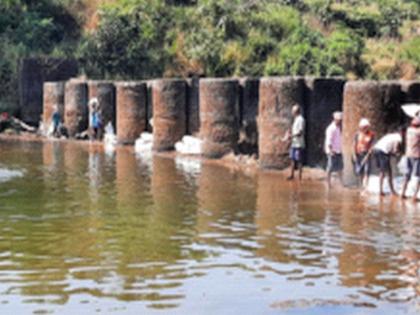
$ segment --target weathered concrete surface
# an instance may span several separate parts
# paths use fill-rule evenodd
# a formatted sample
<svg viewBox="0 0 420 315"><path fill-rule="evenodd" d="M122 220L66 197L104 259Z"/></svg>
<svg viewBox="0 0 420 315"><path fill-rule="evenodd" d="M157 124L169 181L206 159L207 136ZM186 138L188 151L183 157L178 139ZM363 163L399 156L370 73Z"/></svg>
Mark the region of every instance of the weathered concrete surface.
<svg viewBox="0 0 420 315"><path fill-rule="evenodd" d="M147 118L147 86L145 82L120 82L116 84L116 112L117 138L119 143L126 144L133 144L140 134L146 130Z"/></svg>
<svg viewBox="0 0 420 315"><path fill-rule="evenodd" d="M76 60L55 58L26 58L19 61L19 72L18 76L19 86L19 100L20 116L23 121L32 125L36 125L40 122L43 111L43 84L47 81L64 81L70 78L78 75L78 64Z"/></svg>
<svg viewBox="0 0 420 315"><path fill-rule="evenodd" d="M284 136L291 127L293 121L291 110L294 105L299 105L304 110L304 84L302 78L284 77L273 77L269 78L263 78L260 80L258 125L259 131L259 163L261 168L285 169L289 164L289 150L288 143L283 140Z"/></svg>
<svg viewBox="0 0 420 315"><path fill-rule="evenodd" d="M226 154L235 150L237 145L238 137L238 119L236 110L238 105L238 81L233 79L208 78L208 79L200 79L200 137L203 141L202 148L202 155L209 158L219 158Z"/></svg>
<svg viewBox="0 0 420 315"><path fill-rule="evenodd" d="M259 91L259 79L255 78L242 78L239 82L240 99L239 104L239 110L240 132L238 148L240 152L246 154L251 154L258 153L258 136L257 119L258 113Z"/></svg>
<svg viewBox="0 0 420 315"><path fill-rule="evenodd" d="M153 150L158 151L166 151L173 150L176 142L182 139L182 138L186 133L186 83L184 80L176 79L161 79L153 82L152 92L153 112Z"/></svg>
<svg viewBox="0 0 420 315"><path fill-rule="evenodd" d="M187 134L194 135L198 133L200 128L199 107L199 78L195 77L186 80L187 86L187 108L186 106L187 114L186 112L187 118Z"/></svg>
<svg viewBox="0 0 420 315"><path fill-rule="evenodd" d="M67 128L70 137L74 137L76 133L84 131L88 128L88 87L86 82L74 80L71 80L65 83L65 108L64 121Z"/></svg>
<svg viewBox="0 0 420 315"><path fill-rule="evenodd" d="M99 106L99 112L102 119L103 128L111 121L115 131L116 127L116 97L115 86L113 82L107 81L88 81L88 91L89 101L93 98L97 98Z"/></svg>
<svg viewBox="0 0 420 315"><path fill-rule="evenodd" d="M400 81L402 89L402 103L420 103L420 81Z"/></svg>
<svg viewBox="0 0 420 315"><path fill-rule="evenodd" d="M324 152L325 130L332 120L332 114L336 111L342 111L343 96L345 80L339 78L335 79L317 78L305 78L305 105L306 109L305 113L306 125L306 164L312 167L325 166L326 157Z"/></svg>
<svg viewBox="0 0 420 315"><path fill-rule="evenodd" d="M61 82L45 82L43 89L43 123L49 126L52 121L52 115L54 112L54 107L57 106L59 112L62 120L64 120L64 112L65 90L65 82L59 81Z"/></svg>
<svg viewBox="0 0 420 315"><path fill-rule="evenodd" d="M358 182L353 170L352 157L352 147L354 136L358 129L358 125L361 118L367 118L371 123L377 139L381 137L385 134L394 131L404 123L404 115L401 109L400 103L401 97L401 88L400 84L396 82L358 81L350 81L345 84L343 110L343 144L344 170L344 183L347 185L353 185Z"/></svg>

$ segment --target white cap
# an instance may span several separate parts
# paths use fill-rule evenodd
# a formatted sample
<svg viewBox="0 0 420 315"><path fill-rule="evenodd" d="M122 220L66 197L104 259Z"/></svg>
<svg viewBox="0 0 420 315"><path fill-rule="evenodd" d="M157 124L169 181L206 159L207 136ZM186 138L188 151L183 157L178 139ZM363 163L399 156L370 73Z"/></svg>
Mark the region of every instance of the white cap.
<svg viewBox="0 0 420 315"><path fill-rule="evenodd" d="M91 106L98 104L98 100L95 96L95 98L90 99L89 104Z"/></svg>
<svg viewBox="0 0 420 315"><path fill-rule="evenodd" d="M364 118L362 118L359 123L359 127L362 128L371 126L371 125L368 119Z"/></svg>
<svg viewBox="0 0 420 315"><path fill-rule="evenodd" d="M343 117L342 112L337 111L333 113L333 119L336 120L342 120Z"/></svg>

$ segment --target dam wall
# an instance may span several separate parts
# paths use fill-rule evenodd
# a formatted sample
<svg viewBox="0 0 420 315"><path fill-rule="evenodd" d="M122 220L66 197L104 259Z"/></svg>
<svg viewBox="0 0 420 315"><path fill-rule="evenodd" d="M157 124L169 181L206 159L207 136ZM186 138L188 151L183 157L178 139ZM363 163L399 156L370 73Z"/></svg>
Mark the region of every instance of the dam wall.
<svg viewBox="0 0 420 315"><path fill-rule="evenodd" d="M119 143L132 144L144 130L154 133L154 151L164 151L173 150L175 143L185 135L194 135L203 139L202 154L208 158L220 158L229 153L255 155L258 159L261 168L274 169L283 169L289 166L288 154L289 148L284 136L292 125L291 109L295 105L299 105L306 120L306 165L313 167L325 167L326 158L324 152L325 129L331 121L333 112L342 110L344 114L343 129L343 147L345 163L345 182L350 185L355 179L352 173L351 151L352 143L360 118L364 117L370 119L374 130L378 137L397 128L408 121L401 109L402 104L420 102L420 81L347 81L342 78L285 77L265 77L261 78L215 78L159 79L139 82L83 81L70 80L65 84L64 97L64 120L71 136L86 129L88 125L87 103L90 97L97 97L104 107L103 115L115 125ZM50 113L52 104L61 100L61 93L57 101L51 96L59 90L60 83L49 83L44 86L44 118Z"/></svg>

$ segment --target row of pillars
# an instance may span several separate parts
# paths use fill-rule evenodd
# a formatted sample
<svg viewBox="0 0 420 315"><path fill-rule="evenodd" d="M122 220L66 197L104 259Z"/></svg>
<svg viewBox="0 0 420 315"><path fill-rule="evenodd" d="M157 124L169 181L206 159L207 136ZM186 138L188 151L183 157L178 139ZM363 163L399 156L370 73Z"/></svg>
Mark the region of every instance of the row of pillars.
<svg viewBox="0 0 420 315"><path fill-rule="evenodd" d="M197 134L203 141L202 150L205 157L218 158L230 152L253 152L258 150L259 162L262 168L282 169L288 166L288 146L282 139L292 123L291 108L296 104L302 108L307 124L306 140L307 144L307 164L311 166L322 166L325 159L323 149L325 129L331 121L332 112L339 110L344 110L343 139L346 174L353 173L350 160L352 143L360 118L364 117L370 120L378 136L394 130L403 123L405 118L401 109L401 104L411 102L420 102L420 82L416 81L348 81L338 78L267 77L259 79L229 79L213 78L184 80L180 79L162 79L144 82L81 81L73 80L65 82L48 82L44 84L44 121L48 121L51 117L53 105L58 104L70 137L88 128L88 100L94 97L98 98L104 122L112 122L116 130L118 141L124 144L132 144L143 131L150 131L149 120L153 116L153 148L157 151L173 150L175 144L186 134ZM348 175L349 182L352 176Z"/></svg>

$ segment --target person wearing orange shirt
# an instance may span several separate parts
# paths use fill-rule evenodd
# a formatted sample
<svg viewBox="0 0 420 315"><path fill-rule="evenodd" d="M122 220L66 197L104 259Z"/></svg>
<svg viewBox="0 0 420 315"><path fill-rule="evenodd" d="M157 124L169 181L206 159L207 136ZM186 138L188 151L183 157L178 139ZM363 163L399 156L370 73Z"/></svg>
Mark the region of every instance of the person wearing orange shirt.
<svg viewBox="0 0 420 315"><path fill-rule="evenodd" d="M370 173L371 165L370 157L373 144L375 140L375 134L371 129L371 125L368 119L362 118L359 124L359 130L354 137L353 152L356 173L360 178L362 186L367 187Z"/></svg>

